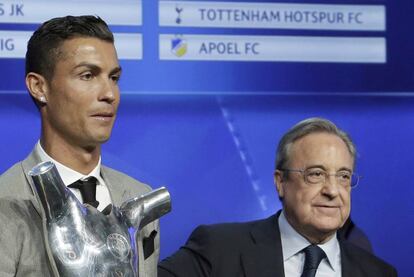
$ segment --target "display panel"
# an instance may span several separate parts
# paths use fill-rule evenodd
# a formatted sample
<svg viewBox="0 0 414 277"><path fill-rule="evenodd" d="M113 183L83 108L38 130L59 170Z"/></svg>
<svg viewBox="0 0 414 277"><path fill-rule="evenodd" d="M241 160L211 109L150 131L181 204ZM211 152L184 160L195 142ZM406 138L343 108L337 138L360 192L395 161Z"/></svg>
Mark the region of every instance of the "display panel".
<svg viewBox="0 0 414 277"><path fill-rule="evenodd" d="M116 35L116 42L125 77L121 84L124 93L139 94L247 94L310 93L314 92L331 93L399 92L413 90L412 64L406 62L412 55L413 39L402 32L401 28L407 22L410 5L399 1L387 2L383 0L361 1L227 1L171 1L167 0L153 1L42 1L2 1L0 7L0 64L14 73L8 81L0 84L1 92L23 92L23 61L27 39L39 23L49 18L66 14L95 14L105 18ZM51 9L42 9L45 5ZM405 43L399 43L400 37Z"/></svg>

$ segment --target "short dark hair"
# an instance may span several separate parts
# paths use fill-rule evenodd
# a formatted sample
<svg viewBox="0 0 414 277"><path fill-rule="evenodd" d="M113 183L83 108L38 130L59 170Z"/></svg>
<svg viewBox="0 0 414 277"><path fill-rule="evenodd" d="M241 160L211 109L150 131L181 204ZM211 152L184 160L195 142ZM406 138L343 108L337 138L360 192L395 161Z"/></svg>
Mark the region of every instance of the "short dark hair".
<svg viewBox="0 0 414 277"><path fill-rule="evenodd" d="M326 119L320 118L308 118L298 123L289 130L282 138L279 143L277 150L276 156L275 169L282 170L286 167L290 157L290 148L293 143L297 140L307 135L315 133L326 133L335 135L342 139L346 145L350 154L354 161L354 165L355 167L356 148L349 135L340 129L332 122Z"/></svg>
<svg viewBox="0 0 414 277"><path fill-rule="evenodd" d="M43 23L32 35L28 43L26 55L26 75L30 72L38 73L49 81L53 76L56 63L61 53L59 47L67 40L79 37L91 37L114 43L114 37L107 24L98 16L85 15L83 16L69 16L54 18Z"/></svg>

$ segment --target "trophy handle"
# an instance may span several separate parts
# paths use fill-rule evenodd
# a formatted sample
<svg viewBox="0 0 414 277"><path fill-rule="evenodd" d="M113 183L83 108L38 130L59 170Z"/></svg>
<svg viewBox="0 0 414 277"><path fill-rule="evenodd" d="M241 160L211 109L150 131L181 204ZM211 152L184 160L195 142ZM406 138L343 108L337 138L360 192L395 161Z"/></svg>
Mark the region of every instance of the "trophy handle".
<svg viewBox="0 0 414 277"><path fill-rule="evenodd" d="M144 227L149 223L161 217L171 211L171 199L170 195L168 191L165 187L161 187L148 193L124 202L121 206L120 210L126 221L129 226L140 230Z"/></svg>

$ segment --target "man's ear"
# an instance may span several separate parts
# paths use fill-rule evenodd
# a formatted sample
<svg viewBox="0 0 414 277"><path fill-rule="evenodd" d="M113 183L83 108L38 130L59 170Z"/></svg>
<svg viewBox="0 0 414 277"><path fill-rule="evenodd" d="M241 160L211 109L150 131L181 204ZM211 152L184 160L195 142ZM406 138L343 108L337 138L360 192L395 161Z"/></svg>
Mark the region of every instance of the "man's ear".
<svg viewBox="0 0 414 277"><path fill-rule="evenodd" d="M42 75L32 72L31 72L26 75L26 86L28 90L31 95L37 102L41 104L45 104L47 103L48 91L48 86L46 80Z"/></svg>
<svg viewBox="0 0 414 277"><path fill-rule="evenodd" d="M284 196L284 183L286 178L284 178L284 172L280 170L275 170L274 173L274 182L279 195L279 198L283 198Z"/></svg>

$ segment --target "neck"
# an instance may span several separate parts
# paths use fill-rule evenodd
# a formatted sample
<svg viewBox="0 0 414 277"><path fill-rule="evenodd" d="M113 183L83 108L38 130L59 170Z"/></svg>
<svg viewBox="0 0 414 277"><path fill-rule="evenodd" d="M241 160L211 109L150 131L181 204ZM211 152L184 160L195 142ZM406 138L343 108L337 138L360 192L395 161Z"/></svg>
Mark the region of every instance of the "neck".
<svg viewBox="0 0 414 277"><path fill-rule="evenodd" d="M76 171L85 175L89 173L95 168L99 161L100 155L100 145L87 147L82 147L78 145L71 144L71 143L56 137L54 139L50 139L42 135L40 141L42 147L47 154L55 160L64 165Z"/></svg>

